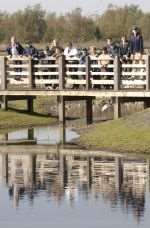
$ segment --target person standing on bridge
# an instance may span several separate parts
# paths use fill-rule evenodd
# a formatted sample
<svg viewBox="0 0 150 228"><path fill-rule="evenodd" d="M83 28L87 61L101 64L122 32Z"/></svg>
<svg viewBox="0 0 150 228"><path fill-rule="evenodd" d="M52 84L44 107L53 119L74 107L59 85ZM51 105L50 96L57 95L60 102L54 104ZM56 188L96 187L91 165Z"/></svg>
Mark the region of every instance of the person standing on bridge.
<svg viewBox="0 0 150 228"><path fill-rule="evenodd" d="M134 28L133 26L132 33L130 39L130 50L131 56L133 60L140 60L144 51L143 37L139 28L135 26Z"/></svg>
<svg viewBox="0 0 150 228"><path fill-rule="evenodd" d="M77 57L78 53L78 52L77 48L73 46L72 42L69 42L67 46L64 51L64 56L65 54L66 58L70 58Z"/></svg>
<svg viewBox="0 0 150 228"><path fill-rule="evenodd" d="M12 36L10 42L10 43L6 50L9 56L14 57L18 56L19 55L23 55L24 51L24 49L20 43L16 40L15 36Z"/></svg>

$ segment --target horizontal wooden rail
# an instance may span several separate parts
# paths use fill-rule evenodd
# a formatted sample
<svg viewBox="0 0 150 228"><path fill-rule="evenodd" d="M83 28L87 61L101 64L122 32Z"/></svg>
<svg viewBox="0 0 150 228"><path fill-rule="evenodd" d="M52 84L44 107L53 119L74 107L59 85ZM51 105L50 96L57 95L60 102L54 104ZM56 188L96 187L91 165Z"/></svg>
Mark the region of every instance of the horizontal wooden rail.
<svg viewBox="0 0 150 228"><path fill-rule="evenodd" d="M98 89L113 90L118 91L124 89L128 89L132 90L134 88L150 91L150 55L143 55L142 60L136 62L131 60L126 63L122 63L119 58L119 57L103 59L100 57L87 56L84 62L80 62L80 58L66 58L62 54L59 58L49 57L41 59L34 58L34 59L22 56L19 56L14 58L1 56L0 59L0 78L1 90L7 90L12 89L14 84L16 87L18 84L18 89L27 89L25 88L35 89L39 88L44 90L48 88L54 89L57 84L60 90L69 89L67 88L74 89L81 89L80 86L81 84L83 90ZM13 88L17 89L17 87Z"/></svg>

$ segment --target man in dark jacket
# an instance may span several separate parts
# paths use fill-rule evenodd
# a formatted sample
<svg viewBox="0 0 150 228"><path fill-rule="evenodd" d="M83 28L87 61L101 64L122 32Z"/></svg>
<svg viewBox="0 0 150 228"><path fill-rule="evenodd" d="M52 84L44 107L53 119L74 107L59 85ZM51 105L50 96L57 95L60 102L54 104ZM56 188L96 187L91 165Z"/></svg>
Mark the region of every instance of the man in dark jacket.
<svg viewBox="0 0 150 228"><path fill-rule="evenodd" d="M139 27L134 27L132 31L132 32L130 40L130 53L133 55L138 54L136 53L143 54L144 47L142 46L144 46L143 43L143 39L142 34L141 34L139 29L137 28Z"/></svg>
<svg viewBox="0 0 150 228"><path fill-rule="evenodd" d="M38 50L33 46L31 42L27 42L26 45L25 49L24 50L24 55L28 57L36 57L34 58L38 57Z"/></svg>

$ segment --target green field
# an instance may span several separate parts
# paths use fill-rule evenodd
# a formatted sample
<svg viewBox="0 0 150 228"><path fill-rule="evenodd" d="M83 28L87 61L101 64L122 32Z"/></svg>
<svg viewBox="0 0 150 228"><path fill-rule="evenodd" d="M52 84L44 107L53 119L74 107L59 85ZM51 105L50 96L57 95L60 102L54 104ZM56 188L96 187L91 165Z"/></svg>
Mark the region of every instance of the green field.
<svg viewBox="0 0 150 228"><path fill-rule="evenodd" d="M29 114L26 110L26 103L23 101L18 101L12 102L9 104L9 108L8 111L0 111L0 127L1 131L8 131L12 129L10 128L15 128L28 127L40 125L48 125L56 123L57 121L56 117L53 117L50 108L51 106L55 105L55 100L52 98L37 98L35 101L34 108L34 112L33 114Z"/></svg>
<svg viewBox="0 0 150 228"><path fill-rule="evenodd" d="M120 152L149 153L150 155L150 109L148 109L141 112L137 113L136 113L126 118L122 118L118 120L114 120L106 122L96 124L85 131L83 131L81 136L80 143L81 145L85 145L88 148L94 148L112 151L116 152Z"/></svg>

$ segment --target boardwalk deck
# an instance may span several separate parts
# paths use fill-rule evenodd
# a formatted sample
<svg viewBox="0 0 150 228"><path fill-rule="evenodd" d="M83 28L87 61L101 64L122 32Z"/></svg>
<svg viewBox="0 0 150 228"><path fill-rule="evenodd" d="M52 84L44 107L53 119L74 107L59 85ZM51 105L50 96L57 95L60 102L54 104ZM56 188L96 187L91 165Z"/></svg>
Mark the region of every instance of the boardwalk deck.
<svg viewBox="0 0 150 228"><path fill-rule="evenodd" d="M121 102L125 99L132 100L141 99L148 104L147 100L150 98L150 55L143 55L143 58L139 61L136 60L129 63L121 63L119 57L111 58L108 59L109 63L107 66L103 66L100 58L95 58L87 56L85 61L82 65L79 58L73 58L67 59L63 56L57 59L57 58L50 57L42 59L35 59L24 57L19 57L13 58L0 56L0 96L4 98L1 100L2 107L7 108L7 97L13 97L13 100L19 96L22 97L28 96L28 106L30 110L32 110L33 102L33 96L52 96L63 97L67 100L81 99L85 99L87 103L92 105L92 102L88 100L97 97L107 98L108 97L113 98L115 107L114 109L117 114L114 115L117 119L120 115L119 111ZM92 116L92 110L88 111L90 109L90 105L88 105L87 112L87 119L90 112ZM30 95L31 97L31 103L30 100Z"/></svg>

